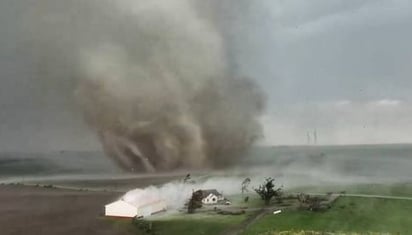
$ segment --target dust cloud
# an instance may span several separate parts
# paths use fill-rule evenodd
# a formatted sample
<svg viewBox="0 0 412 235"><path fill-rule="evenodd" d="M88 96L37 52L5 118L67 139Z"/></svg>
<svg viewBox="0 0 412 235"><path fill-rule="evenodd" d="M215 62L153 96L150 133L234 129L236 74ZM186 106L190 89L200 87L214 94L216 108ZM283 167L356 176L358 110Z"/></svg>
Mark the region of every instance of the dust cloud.
<svg viewBox="0 0 412 235"><path fill-rule="evenodd" d="M87 123L96 132L107 155L111 157L125 170L136 172L149 172L166 171L183 168L190 169L224 167L237 161L263 132L257 118L263 110L265 101L262 91L252 79L239 76L232 71L218 21L204 15L196 1L179 0L135 1L130 0L110 1L57 1L43 0L35 2L27 17L29 31L34 33L27 38L35 47L33 54L38 57L40 72L46 80L69 80L75 90L74 94Z"/></svg>
<svg viewBox="0 0 412 235"><path fill-rule="evenodd" d="M236 177L212 177L214 178L204 179L198 182L190 184L179 181L173 181L162 185L154 186L149 186L141 189L137 189L131 190L124 194L121 198L128 202L137 202L143 197L145 201L151 198L157 198L165 201L168 207L168 212L174 212L182 209L195 190L199 190L216 189L225 196L239 194L241 190L241 179Z"/></svg>

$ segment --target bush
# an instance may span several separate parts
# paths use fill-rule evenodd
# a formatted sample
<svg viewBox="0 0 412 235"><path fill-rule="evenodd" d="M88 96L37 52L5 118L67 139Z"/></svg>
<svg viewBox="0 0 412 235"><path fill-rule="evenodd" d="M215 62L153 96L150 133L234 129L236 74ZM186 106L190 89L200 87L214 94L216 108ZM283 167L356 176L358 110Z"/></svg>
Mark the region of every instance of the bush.
<svg viewBox="0 0 412 235"><path fill-rule="evenodd" d="M192 193L192 197L190 199L188 203L188 213L194 213L196 209L201 208L202 206L202 194L203 194L202 190L199 190Z"/></svg>
<svg viewBox="0 0 412 235"><path fill-rule="evenodd" d="M154 235L156 234L154 230L153 231L153 226L151 221L148 221L138 218L135 217L132 222L135 227L142 233L147 234Z"/></svg>

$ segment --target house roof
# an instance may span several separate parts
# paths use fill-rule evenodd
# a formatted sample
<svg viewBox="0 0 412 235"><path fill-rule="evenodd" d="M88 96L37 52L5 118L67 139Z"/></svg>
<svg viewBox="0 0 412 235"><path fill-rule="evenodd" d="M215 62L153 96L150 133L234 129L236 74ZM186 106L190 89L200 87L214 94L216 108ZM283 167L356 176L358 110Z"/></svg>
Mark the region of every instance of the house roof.
<svg viewBox="0 0 412 235"><path fill-rule="evenodd" d="M137 208L137 206L128 202L125 201L121 199L116 201L115 201L104 206L106 207L111 206L117 204L123 204Z"/></svg>
<svg viewBox="0 0 412 235"><path fill-rule="evenodd" d="M213 194L217 196L222 196L221 192L220 194L216 189L208 189L206 190L201 190L202 192L202 197L204 198L210 195L211 194Z"/></svg>
<svg viewBox="0 0 412 235"><path fill-rule="evenodd" d="M159 202L159 201L163 201L158 193L154 191L148 190L136 189L126 193L120 200L122 200L136 207L139 207Z"/></svg>

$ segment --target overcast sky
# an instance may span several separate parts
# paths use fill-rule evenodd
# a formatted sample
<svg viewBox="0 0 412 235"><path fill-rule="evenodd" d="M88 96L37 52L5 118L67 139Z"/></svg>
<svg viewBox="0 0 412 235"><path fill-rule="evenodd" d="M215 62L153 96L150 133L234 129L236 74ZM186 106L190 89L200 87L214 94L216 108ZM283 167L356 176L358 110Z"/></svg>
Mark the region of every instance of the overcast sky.
<svg viewBox="0 0 412 235"><path fill-rule="evenodd" d="M411 73L412 47L408 46L412 38L412 2L405 0L395 0L389 1L369 0L321 0L305 1L289 0L287 1L268 1L264 3L267 7L265 11L251 18L255 21L250 28L242 29L244 36L249 32L250 37L238 39L244 43L244 50L238 49L244 56L238 57L241 64L240 68L252 76L258 77L270 93L270 100L272 104L279 103L299 103L303 101L312 101L316 102L351 99L356 100L391 99L398 99L409 100L411 96L410 88L412 84Z"/></svg>
<svg viewBox="0 0 412 235"><path fill-rule="evenodd" d="M400 143L412 141L412 46L412 3L408 0L271 0L253 1L253 4L242 1L230 8L236 1L225 0L225 11L220 17L225 23L222 32L228 52L237 73L255 78L267 93L268 109L262 120L265 127L265 144L306 144L306 132L317 130L320 144ZM55 90L54 86L40 81L36 76L36 61L31 60L26 49L31 46L23 37L25 15L33 1L22 1L2 0L0 6L0 150L11 150L96 149L100 148L93 134L83 123L81 116L72 101L73 84L62 82L63 89Z"/></svg>
<svg viewBox="0 0 412 235"><path fill-rule="evenodd" d="M317 130L320 144L346 144L395 143L412 142L412 91L412 48L409 44L412 40L412 2L405 0L382 1L378 0L322 0L302 1L298 0L268 1L250 11L250 15L237 16L241 18L248 17L249 24L235 27L233 35L245 35L241 37L231 37L235 43L235 57L242 73L257 78L264 88L268 96L268 113L262 119L265 126L266 137L265 144L307 144L306 132Z"/></svg>

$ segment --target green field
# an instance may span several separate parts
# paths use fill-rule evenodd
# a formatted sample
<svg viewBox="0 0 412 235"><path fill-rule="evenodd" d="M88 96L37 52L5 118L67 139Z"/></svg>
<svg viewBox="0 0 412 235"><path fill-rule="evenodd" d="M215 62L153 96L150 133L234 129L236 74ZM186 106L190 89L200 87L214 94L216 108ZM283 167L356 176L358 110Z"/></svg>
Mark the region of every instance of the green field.
<svg viewBox="0 0 412 235"><path fill-rule="evenodd" d="M269 231L302 230L306 230L327 231L332 232L336 231L349 232L360 232L362 233L371 231L373 232L397 234L411 234L412 228L412 201L404 200L398 200L346 197L342 197L336 201L332 209L328 211L324 212L294 211L287 211L278 215L267 215L248 228L244 234L247 235L261 234Z"/></svg>
<svg viewBox="0 0 412 235"><path fill-rule="evenodd" d="M247 218L248 214L234 216L232 215L224 215L208 214L204 215L200 214L195 214L193 215L185 215L173 217L169 219L159 220L152 221L155 234L160 235L166 234L169 235L216 235L221 234L225 231L231 227L239 224Z"/></svg>
<svg viewBox="0 0 412 235"><path fill-rule="evenodd" d="M343 196L334 203L332 208L324 212L315 212L293 209L289 209L278 215L268 214L248 226L243 235L249 235L276 234L281 231L300 231L304 230L326 232L341 232L350 234L355 233L365 234L367 232L375 232L375 234L412 234L412 200L383 199L375 198L347 197ZM212 212L207 213L197 213L192 215L182 214L152 220L153 229L157 235L176 235L180 234L191 235L214 235L225 234L229 231L235 230L257 212L247 212L246 214L238 216L234 215L217 215ZM360 186L347 188L349 191L359 193L372 193L400 196L407 196L411 185L395 185L391 186L379 185ZM250 208L257 208L263 206L262 201L255 195L251 194L249 203L244 203L240 195L231 198L233 205L242 206L247 206Z"/></svg>
<svg viewBox="0 0 412 235"><path fill-rule="evenodd" d="M396 184L361 184L351 185L329 186L312 186L302 187L296 188L290 191L297 192L314 192L319 193L334 192L338 192L345 191L346 193L357 194L381 195L390 196L401 196L412 197L412 183L398 183Z"/></svg>

